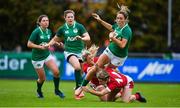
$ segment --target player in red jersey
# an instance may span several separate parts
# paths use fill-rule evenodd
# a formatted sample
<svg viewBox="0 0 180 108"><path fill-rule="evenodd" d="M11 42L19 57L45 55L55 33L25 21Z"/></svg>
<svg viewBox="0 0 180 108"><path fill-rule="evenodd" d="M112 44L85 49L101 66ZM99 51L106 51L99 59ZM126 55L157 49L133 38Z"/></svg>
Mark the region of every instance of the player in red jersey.
<svg viewBox="0 0 180 108"><path fill-rule="evenodd" d="M83 67L83 71L86 75L87 73L92 66L97 62L98 58L99 57L95 57L95 56L97 52L98 47L94 45L92 45L88 50L84 50L83 53L83 58L84 62L82 66ZM93 76L93 77L89 83L92 88L95 89L98 85L99 87L99 82L96 76L97 75Z"/></svg>
<svg viewBox="0 0 180 108"><path fill-rule="evenodd" d="M115 101L117 98L117 94L119 98L120 96L122 100L122 101L126 103L130 102L134 100L137 100L141 102L146 102L146 100L138 91L136 94L132 95L132 91L134 87L134 83L131 77L124 75L120 73L115 72L114 69L108 67L103 70L101 70L98 72L97 73L97 77L99 81L100 86L97 87L97 90L90 89L87 87L82 87L84 91L90 93L99 97L103 101Z"/></svg>
<svg viewBox="0 0 180 108"><path fill-rule="evenodd" d="M87 50L84 50L83 53L83 62L84 60L82 67L83 67L83 71L86 75L87 73L91 68L93 66L94 66L97 61L99 57L97 57L95 56L97 52L98 48L97 46L93 45ZM94 89L98 86L100 85L98 80L96 76L97 75L94 75L89 83L92 88ZM114 71L119 72L119 70L118 69L114 69ZM108 67L111 67L109 64Z"/></svg>

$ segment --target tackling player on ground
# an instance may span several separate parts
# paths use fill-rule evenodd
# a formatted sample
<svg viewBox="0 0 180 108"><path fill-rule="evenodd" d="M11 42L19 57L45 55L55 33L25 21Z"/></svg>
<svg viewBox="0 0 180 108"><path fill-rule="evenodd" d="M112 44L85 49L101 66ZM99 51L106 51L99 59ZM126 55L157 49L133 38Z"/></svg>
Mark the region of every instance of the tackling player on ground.
<svg viewBox="0 0 180 108"><path fill-rule="evenodd" d="M131 77L122 74L114 71L114 69L108 67L103 70L101 70L97 73L97 77L99 81L100 86L97 86L96 90L92 89L90 89L87 87L83 87L83 90L87 92L97 96L99 97L101 101L114 101L118 98L120 97L122 101L126 103L136 100L142 102L146 102L146 100L138 91L136 94L132 95L132 91L134 87L134 83Z"/></svg>

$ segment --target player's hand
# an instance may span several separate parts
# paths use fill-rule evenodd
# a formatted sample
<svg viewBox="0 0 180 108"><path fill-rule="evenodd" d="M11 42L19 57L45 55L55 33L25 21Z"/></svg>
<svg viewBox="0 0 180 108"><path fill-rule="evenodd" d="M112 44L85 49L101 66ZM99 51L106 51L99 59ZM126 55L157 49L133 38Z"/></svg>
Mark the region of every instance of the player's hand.
<svg viewBox="0 0 180 108"><path fill-rule="evenodd" d="M76 36L77 41L78 40L82 40L82 37L80 36Z"/></svg>
<svg viewBox="0 0 180 108"><path fill-rule="evenodd" d="M111 32L109 35L109 39L112 40L112 39L117 37L117 33L115 32Z"/></svg>
<svg viewBox="0 0 180 108"><path fill-rule="evenodd" d="M41 45L40 44L39 49L43 50L48 49L44 46L46 45Z"/></svg>
<svg viewBox="0 0 180 108"><path fill-rule="evenodd" d="M94 13L92 13L92 15L96 20L100 21L101 19L98 14Z"/></svg>
<svg viewBox="0 0 180 108"><path fill-rule="evenodd" d="M51 46L49 44L46 44L42 45L45 49L47 49Z"/></svg>
<svg viewBox="0 0 180 108"><path fill-rule="evenodd" d="M55 42L55 46L56 45L61 48L64 48L64 44L61 42Z"/></svg>
<svg viewBox="0 0 180 108"><path fill-rule="evenodd" d="M86 87L82 87L83 91L88 92L89 92L89 91L88 87L84 86Z"/></svg>

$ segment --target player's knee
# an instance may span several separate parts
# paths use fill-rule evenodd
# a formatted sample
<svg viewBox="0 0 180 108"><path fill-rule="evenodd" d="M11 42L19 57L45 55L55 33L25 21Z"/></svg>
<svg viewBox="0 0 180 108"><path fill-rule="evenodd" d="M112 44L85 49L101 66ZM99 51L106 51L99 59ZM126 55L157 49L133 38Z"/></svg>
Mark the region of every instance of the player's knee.
<svg viewBox="0 0 180 108"><path fill-rule="evenodd" d="M99 97L100 99L100 101L104 101L107 102L108 100L107 101L107 96L103 96Z"/></svg>
<svg viewBox="0 0 180 108"><path fill-rule="evenodd" d="M75 66L74 69L76 71L80 71L81 69L81 67L79 66Z"/></svg>
<svg viewBox="0 0 180 108"><path fill-rule="evenodd" d="M130 99L123 99L121 100L125 103L129 103L130 101Z"/></svg>
<svg viewBox="0 0 180 108"><path fill-rule="evenodd" d="M59 77L59 72L60 74L59 70L55 70L53 73L54 77Z"/></svg>
<svg viewBox="0 0 180 108"><path fill-rule="evenodd" d="M38 82L42 83L43 82L47 79L44 77L40 77L39 79L38 77Z"/></svg>

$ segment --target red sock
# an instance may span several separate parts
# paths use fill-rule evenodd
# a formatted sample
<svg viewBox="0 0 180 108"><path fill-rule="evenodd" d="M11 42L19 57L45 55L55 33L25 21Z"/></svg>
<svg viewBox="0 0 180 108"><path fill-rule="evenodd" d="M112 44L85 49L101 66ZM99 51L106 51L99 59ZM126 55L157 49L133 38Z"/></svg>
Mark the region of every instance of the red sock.
<svg viewBox="0 0 180 108"><path fill-rule="evenodd" d="M140 97L138 94L135 94L136 99L137 101Z"/></svg>

